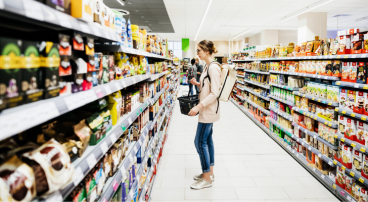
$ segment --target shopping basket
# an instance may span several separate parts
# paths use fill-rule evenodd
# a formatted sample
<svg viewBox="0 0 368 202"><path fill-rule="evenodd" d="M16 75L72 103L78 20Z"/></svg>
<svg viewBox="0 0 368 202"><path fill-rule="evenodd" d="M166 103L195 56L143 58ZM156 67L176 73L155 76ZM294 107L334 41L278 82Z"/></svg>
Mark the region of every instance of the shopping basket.
<svg viewBox="0 0 368 202"><path fill-rule="evenodd" d="M194 95L190 96L189 95L187 96L183 96L178 98L180 106L180 110L182 114L187 115L190 111L191 109L197 105L198 105L199 101L198 95Z"/></svg>

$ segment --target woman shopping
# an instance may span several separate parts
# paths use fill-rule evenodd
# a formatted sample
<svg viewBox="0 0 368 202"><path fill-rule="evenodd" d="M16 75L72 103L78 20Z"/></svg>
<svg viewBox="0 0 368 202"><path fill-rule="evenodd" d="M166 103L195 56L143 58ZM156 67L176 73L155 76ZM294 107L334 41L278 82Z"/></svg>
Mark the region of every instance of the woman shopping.
<svg viewBox="0 0 368 202"><path fill-rule="evenodd" d="M212 137L213 129L213 123L220 119L220 112L217 100L221 83L221 69L218 63L214 61L213 53L218 53L212 41L204 40L197 45L197 54L202 61L203 59L206 63L200 78L200 83L194 78L189 81L194 85L198 86L200 91L199 97L200 103L191 110L188 115L193 116L197 115L199 113L197 130L195 140L194 142L199 155L202 169L202 174L194 176L195 183L191 185L191 189L201 189L211 187L212 183L215 179L213 171L214 163L214 146Z"/></svg>
<svg viewBox="0 0 368 202"><path fill-rule="evenodd" d="M197 77L197 69L195 64L195 60L194 57L191 61L191 66L189 67L188 74L188 81L190 81L192 79ZM192 83L188 82L189 86L189 95L194 95L194 89L193 89L194 87Z"/></svg>

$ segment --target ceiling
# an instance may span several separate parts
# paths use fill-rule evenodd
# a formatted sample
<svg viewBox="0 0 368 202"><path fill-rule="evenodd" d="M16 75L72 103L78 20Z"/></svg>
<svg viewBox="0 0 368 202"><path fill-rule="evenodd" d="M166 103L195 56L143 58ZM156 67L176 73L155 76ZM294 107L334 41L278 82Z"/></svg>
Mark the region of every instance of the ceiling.
<svg viewBox="0 0 368 202"><path fill-rule="evenodd" d="M117 0L104 0L104 3L111 8L118 8L130 11L130 15L126 15L124 19L130 19L132 24L135 24L139 26L143 26L147 27L153 31L151 32L168 33L174 33L174 30L168 14L163 0L122 0L126 3L123 7Z"/></svg>
<svg viewBox="0 0 368 202"><path fill-rule="evenodd" d="M263 29L268 28L282 27L287 28L297 28L298 24L298 18L296 17L281 23L281 18L307 7L308 6L320 1L321 0L225 0L213 0L202 27L198 35L197 40L208 39L215 41L220 41L227 40L230 34L233 37L251 28L251 31L242 36L248 37L258 33ZM189 38L193 40L196 34L208 4L209 0L163 0L174 29L174 33L161 33L157 32L160 36L172 40L180 40L183 38ZM350 16L339 17L338 24L338 29L349 28L359 28L368 27L368 20L356 24L355 20L362 17L368 16L368 0L334 0L326 4L311 11L312 12L327 12L328 15L327 30L337 30L337 17L332 17L341 14L347 14ZM150 2L156 0L148 0Z"/></svg>

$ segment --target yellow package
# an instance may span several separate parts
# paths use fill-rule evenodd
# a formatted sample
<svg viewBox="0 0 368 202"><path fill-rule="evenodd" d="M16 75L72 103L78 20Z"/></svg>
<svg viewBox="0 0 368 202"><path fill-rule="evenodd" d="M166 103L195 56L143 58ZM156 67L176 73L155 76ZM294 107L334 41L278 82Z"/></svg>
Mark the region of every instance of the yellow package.
<svg viewBox="0 0 368 202"><path fill-rule="evenodd" d="M115 93L109 95L108 98L108 108L110 111L112 121L112 125L114 125L119 121L121 113L122 99L121 93L120 91L116 91Z"/></svg>

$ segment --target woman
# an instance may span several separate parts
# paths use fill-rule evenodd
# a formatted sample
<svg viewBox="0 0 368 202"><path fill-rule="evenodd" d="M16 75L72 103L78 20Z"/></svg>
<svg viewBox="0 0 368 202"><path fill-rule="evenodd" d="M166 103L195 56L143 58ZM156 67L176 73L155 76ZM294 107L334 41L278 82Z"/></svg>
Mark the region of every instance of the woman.
<svg viewBox="0 0 368 202"><path fill-rule="evenodd" d="M220 111L216 112L218 105L217 99L219 94L220 85L221 69L217 62L215 62L213 54L218 52L211 41L203 40L197 45L197 54L201 60L205 60L206 64L200 78L200 82L197 82L194 78L189 82L199 87L200 91L199 97L200 103L191 110L188 115L193 116L199 114L197 130L195 140L194 142L199 155L202 169L202 174L194 176L194 180L199 180L190 186L193 189L200 189L212 186L212 182L215 178L213 173L214 159L214 146L212 138L213 127L213 123L220 119ZM209 81L208 75L210 77Z"/></svg>
<svg viewBox="0 0 368 202"><path fill-rule="evenodd" d="M194 57L191 61L191 66L189 67L188 74L188 80L189 82L192 78L196 78L197 77L196 73L197 75L197 69L195 64L195 60ZM194 87L192 83L188 82L189 84L189 95L194 95L194 89L193 89Z"/></svg>

